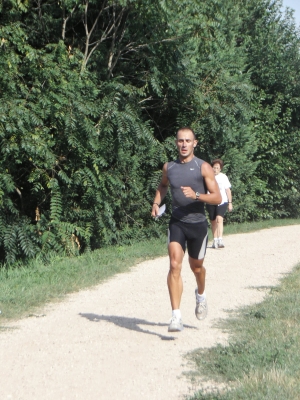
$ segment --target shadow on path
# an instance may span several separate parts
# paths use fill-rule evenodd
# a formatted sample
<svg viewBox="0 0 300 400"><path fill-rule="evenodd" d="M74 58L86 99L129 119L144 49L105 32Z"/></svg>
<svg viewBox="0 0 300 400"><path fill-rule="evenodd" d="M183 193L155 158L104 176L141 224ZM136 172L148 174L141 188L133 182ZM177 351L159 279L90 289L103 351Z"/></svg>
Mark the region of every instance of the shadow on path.
<svg viewBox="0 0 300 400"><path fill-rule="evenodd" d="M110 322L120 327L139 332L157 336L164 340L174 340L177 338L173 336L160 335L161 334L147 330L142 329L139 325L155 326L163 326L167 328L168 324L161 323L157 323L149 322L145 320L136 318L132 318L116 316L108 315L99 315L91 313L79 313L79 315L93 322L97 322L104 321ZM194 326L184 325L184 329L198 329Z"/></svg>

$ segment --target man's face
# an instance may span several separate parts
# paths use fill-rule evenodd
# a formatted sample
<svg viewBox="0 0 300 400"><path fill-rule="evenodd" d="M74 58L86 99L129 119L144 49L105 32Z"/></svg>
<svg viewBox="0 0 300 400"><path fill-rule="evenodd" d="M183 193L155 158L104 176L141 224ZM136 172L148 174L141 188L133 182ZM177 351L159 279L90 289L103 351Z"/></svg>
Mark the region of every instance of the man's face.
<svg viewBox="0 0 300 400"><path fill-rule="evenodd" d="M221 169L220 165L221 164L217 163L213 165L213 169L216 176L217 175L220 173Z"/></svg>
<svg viewBox="0 0 300 400"><path fill-rule="evenodd" d="M197 144L197 140L195 140L193 133L189 130L179 130L177 134L176 145L179 152L179 155L181 159L185 159L193 155L194 149L194 148Z"/></svg>

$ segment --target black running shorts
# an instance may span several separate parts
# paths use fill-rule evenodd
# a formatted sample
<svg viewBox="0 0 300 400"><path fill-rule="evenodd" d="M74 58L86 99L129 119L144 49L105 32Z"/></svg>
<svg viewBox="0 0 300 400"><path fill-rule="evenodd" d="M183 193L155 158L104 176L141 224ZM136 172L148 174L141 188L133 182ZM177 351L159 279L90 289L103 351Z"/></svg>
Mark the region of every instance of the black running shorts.
<svg viewBox="0 0 300 400"><path fill-rule="evenodd" d="M218 216L224 217L228 207L228 203L224 203L221 205L216 205L206 204L206 208L208 212L210 221L214 221L217 217Z"/></svg>
<svg viewBox="0 0 300 400"><path fill-rule="evenodd" d="M172 217L169 223L168 238L168 244L171 242L177 242L181 245L184 252L185 252L187 246L189 257L196 259L203 259L205 256L208 238L208 224L206 220L202 222L198 223L185 223L178 220Z"/></svg>

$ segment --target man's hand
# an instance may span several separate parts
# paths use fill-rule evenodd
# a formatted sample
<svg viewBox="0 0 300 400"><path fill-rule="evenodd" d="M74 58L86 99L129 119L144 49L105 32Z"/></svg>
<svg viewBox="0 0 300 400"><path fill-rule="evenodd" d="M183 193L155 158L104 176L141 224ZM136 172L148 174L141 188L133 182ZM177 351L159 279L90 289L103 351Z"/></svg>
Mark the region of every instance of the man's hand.
<svg viewBox="0 0 300 400"><path fill-rule="evenodd" d="M190 187L182 187L181 185L181 188L185 197L194 199L195 201L196 199L196 194L194 190Z"/></svg>
<svg viewBox="0 0 300 400"><path fill-rule="evenodd" d="M154 203L152 207L152 209L151 216L155 218L157 217L159 212L159 208L158 204L156 204Z"/></svg>

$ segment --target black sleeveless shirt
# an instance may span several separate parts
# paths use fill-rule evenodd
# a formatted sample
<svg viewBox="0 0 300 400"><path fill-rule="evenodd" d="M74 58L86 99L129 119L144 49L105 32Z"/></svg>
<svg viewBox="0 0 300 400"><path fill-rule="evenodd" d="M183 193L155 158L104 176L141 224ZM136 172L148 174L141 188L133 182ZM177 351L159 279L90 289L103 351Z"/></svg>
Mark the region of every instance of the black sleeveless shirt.
<svg viewBox="0 0 300 400"><path fill-rule="evenodd" d="M191 187L196 192L203 194L207 193L207 191L201 171L201 165L205 162L195 156L190 162L182 163L178 160L167 163L167 176L170 184L172 196L172 217L186 223L194 223L201 222L206 220L204 208L204 203L200 201L185 197L180 186Z"/></svg>

